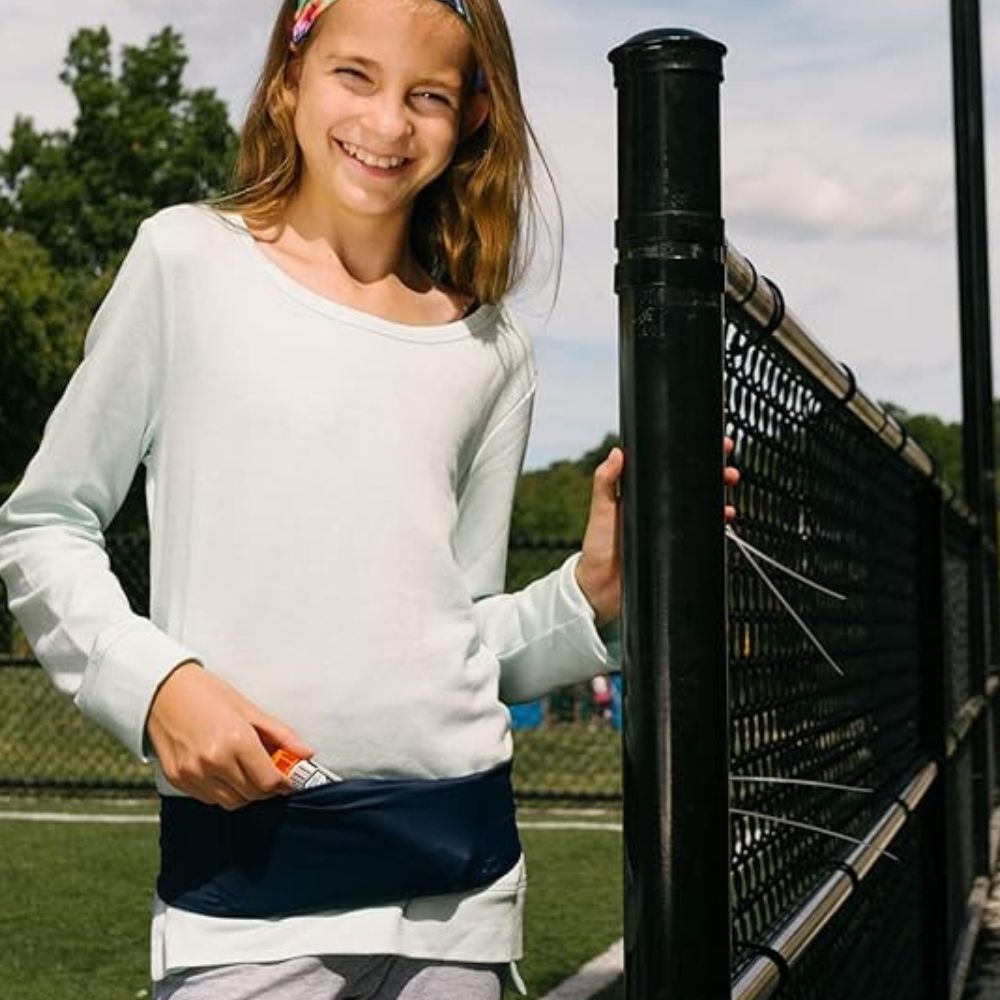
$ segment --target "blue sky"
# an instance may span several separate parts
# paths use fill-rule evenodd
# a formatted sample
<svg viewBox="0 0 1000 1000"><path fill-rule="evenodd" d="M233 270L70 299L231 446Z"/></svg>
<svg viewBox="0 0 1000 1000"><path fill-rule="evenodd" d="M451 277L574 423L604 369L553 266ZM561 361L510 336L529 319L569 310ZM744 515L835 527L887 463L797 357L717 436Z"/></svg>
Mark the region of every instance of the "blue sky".
<svg viewBox="0 0 1000 1000"><path fill-rule="evenodd" d="M690 27L723 41L729 49L723 86L725 209L729 239L782 287L794 312L835 357L848 363L870 395L953 420L960 414L948 0L704 0L666 3L647 0L507 0L505 6L516 46L527 106L555 176L566 215L564 273L559 301L549 313L551 285L517 296L514 306L535 338L541 381L526 469L581 453L618 425L617 306L612 287L615 204L615 98L607 51L639 31L662 26ZM241 16L222 19L223 3L198 0L80 0L46 10L43 32L36 0L5 0L4 30L0 38L0 146L17 112L31 114L42 128L69 125L74 105L57 77L69 37L78 27L107 24L116 43L139 43L168 22L184 34L190 57L188 84L216 87L238 123L260 62L277 0L247 0L229 5ZM1000 314L1000 163L1000 5L982 4L992 231L993 314Z"/></svg>

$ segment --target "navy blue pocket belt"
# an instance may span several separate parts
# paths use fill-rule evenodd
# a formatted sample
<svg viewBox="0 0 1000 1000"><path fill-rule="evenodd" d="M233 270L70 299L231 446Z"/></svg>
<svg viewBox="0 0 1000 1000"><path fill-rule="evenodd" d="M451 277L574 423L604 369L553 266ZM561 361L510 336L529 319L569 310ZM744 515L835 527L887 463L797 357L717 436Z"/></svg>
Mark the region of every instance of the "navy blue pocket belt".
<svg viewBox="0 0 1000 1000"><path fill-rule="evenodd" d="M353 779L255 802L233 812L186 797L162 796L160 811L160 870L156 889L161 899L172 906L215 917L263 918L319 910L367 907L424 896L468 891L492 883L516 865L520 853L509 761L490 770L456 778L436 779Z"/></svg>

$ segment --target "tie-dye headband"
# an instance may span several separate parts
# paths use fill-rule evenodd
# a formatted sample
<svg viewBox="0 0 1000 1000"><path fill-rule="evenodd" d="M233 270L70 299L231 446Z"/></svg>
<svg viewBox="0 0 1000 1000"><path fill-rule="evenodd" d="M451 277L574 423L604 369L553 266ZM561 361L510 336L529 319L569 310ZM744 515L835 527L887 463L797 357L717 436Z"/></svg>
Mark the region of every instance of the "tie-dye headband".
<svg viewBox="0 0 1000 1000"><path fill-rule="evenodd" d="M292 43L297 44L304 39L317 19L336 0L298 0L292 35ZM462 17L471 26L472 20L466 3L462 0L440 0Z"/></svg>

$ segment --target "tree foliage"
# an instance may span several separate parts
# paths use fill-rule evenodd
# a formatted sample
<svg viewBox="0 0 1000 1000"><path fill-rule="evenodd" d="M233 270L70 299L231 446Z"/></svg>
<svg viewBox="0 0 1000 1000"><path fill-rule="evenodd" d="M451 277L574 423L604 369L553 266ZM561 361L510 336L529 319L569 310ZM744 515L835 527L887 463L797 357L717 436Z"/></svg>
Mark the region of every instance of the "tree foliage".
<svg viewBox="0 0 1000 1000"><path fill-rule="evenodd" d="M60 80L72 90L79 111L71 130L37 131L31 117L17 116L7 149L0 149L0 227L28 233L51 254L52 265L99 275L118 266L141 220L159 208L220 192L229 177L237 140L223 104L210 89L186 90L181 79L187 61L181 36L168 26L150 38L146 47L122 46L120 74L113 73L110 36L107 28L81 29L71 39Z"/></svg>
<svg viewBox="0 0 1000 1000"><path fill-rule="evenodd" d="M960 494L964 493L962 424L958 422L945 422L936 416L927 414L911 414L902 407L890 402L880 401L882 406L892 415L938 464L942 477ZM995 399L993 403L993 424L995 441L1000 442L1000 400ZM998 488L998 500L1000 500L1000 488Z"/></svg>
<svg viewBox="0 0 1000 1000"><path fill-rule="evenodd" d="M0 372L0 438L3 442L3 479L13 479L14 471L24 469L36 446L36 428L40 431L78 361L78 332L87 322L89 292L73 274L64 274L52 266L48 253L27 233L0 233Z"/></svg>
<svg viewBox="0 0 1000 1000"><path fill-rule="evenodd" d="M39 132L30 116L17 115L6 148L0 147L0 364L4 377L0 382L0 497L13 488L38 445L46 419L82 355L83 341L90 319L106 293L142 219L167 206L221 193L229 179L237 142L224 104L211 89L188 90L182 80L187 60L181 36L168 26L150 38L144 47L123 45L118 75L113 72L110 35L106 28L83 28L71 38L60 79L73 93L78 110L72 128ZM122 518L136 524L141 519L141 497L135 483Z"/></svg>
<svg viewBox="0 0 1000 1000"><path fill-rule="evenodd" d="M619 436L608 433L598 446L575 460L560 460L552 463L545 469L535 470L522 474L517 485L512 516L511 539L543 540L578 543L582 540L589 514L594 470L604 461L613 445L620 445ZM515 548L510 555L507 578L510 590L519 588L554 568L570 554L573 548L567 547L565 551L521 549Z"/></svg>

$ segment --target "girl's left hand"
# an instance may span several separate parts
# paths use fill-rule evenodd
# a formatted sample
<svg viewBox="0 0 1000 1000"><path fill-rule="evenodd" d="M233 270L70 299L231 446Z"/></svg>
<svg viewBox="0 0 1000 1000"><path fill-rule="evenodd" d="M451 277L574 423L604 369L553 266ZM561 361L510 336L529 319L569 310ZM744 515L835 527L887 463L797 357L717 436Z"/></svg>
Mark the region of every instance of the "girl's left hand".
<svg viewBox="0 0 1000 1000"><path fill-rule="evenodd" d="M613 447L607 458L595 471L591 508L582 547L582 554L576 566L576 579L595 612L595 623L599 628L621 615L620 499L616 494L624 465L624 453L620 447ZM723 478L725 486L736 486L740 480L740 473L735 467L724 466ZM724 508L724 519L727 523L736 517L736 507L727 504ZM732 438L724 437L724 450L727 457L735 447Z"/></svg>

